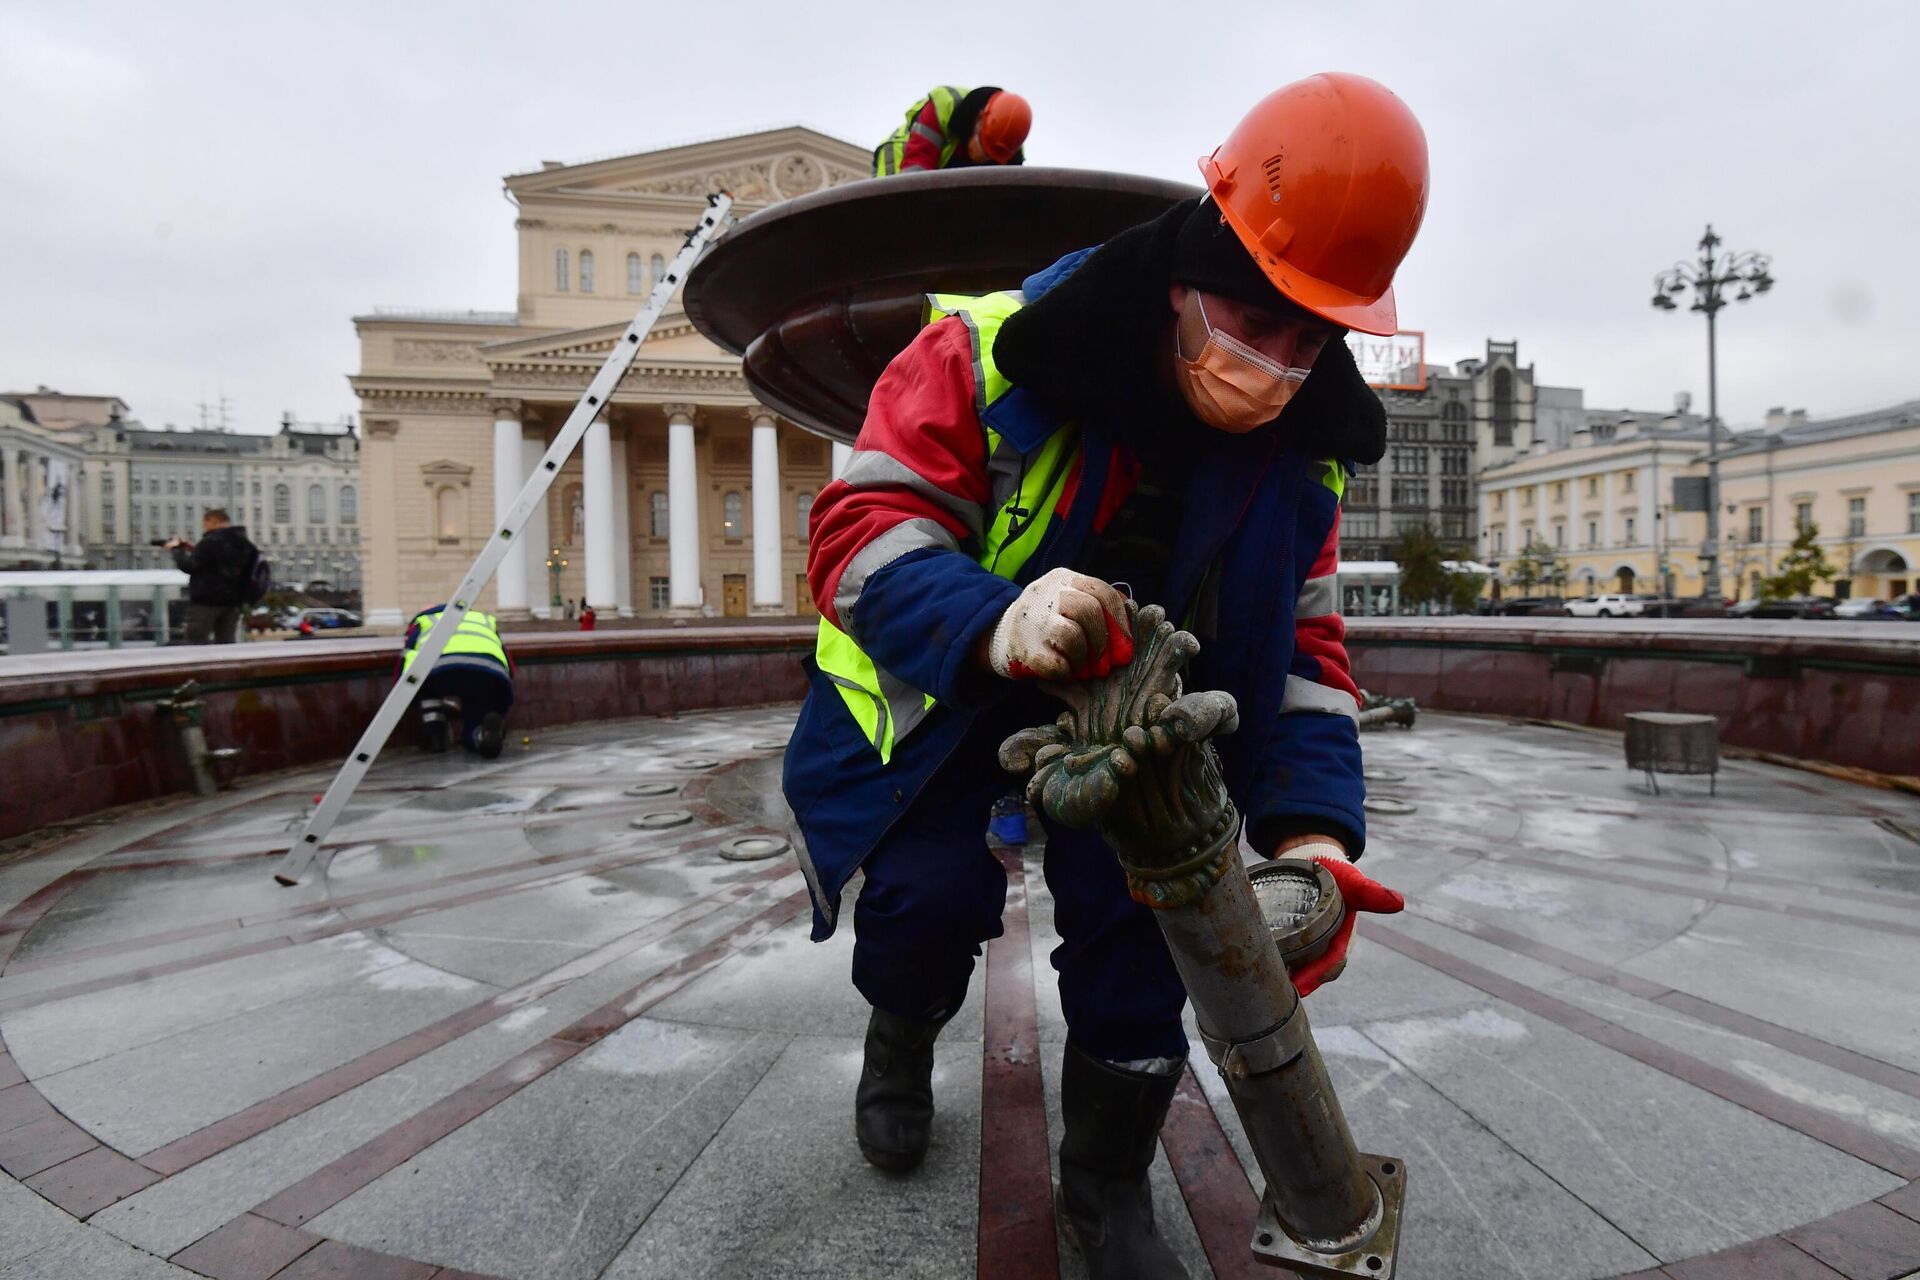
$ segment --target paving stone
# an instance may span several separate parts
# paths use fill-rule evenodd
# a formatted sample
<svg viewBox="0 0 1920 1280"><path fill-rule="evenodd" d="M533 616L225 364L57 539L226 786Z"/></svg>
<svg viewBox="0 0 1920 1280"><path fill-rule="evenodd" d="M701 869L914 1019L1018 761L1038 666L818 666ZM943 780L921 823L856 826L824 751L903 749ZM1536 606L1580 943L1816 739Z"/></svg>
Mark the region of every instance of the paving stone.
<svg viewBox="0 0 1920 1280"><path fill-rule="evenodd" d="M0 1168L15 1178L25 1180L98 1145L88 1133L64 1117L56 1115L30 1123L0 1136Z"/></svg>
<svg viewBox="0 0 1920 1280"><path fill-rule="evenodd" d="M1663 1262L1723 1248L1885 1193L1888 1175L1637 1062L1602 1050L1575 1034L1500 1001L1461 1012L1365 1024L1365 1034Z"/></svg>
<svg viewBox="0 0 1920 1280"><path fill-rule="evenodd" d="M67 1236L0 1269L0 1280L172 1280L187 1280L192 1273L117 1240L105 1233L80 1228Z"/></svg>
<svg viewBox="0 0 1920 1280"><path fill-rule="evenodd" d="M1889 1280L1920 1265L1920 1224L1883 1205L1869 1202L1784 1233L1786 1240L1852 1280Z"/></svg>
<svg viewBox="0 0 1920 1280"><path fill-rule="evenodd" d="M925 1165L908 1177L890 1175L865 1164L851 1135L851 1103L862 1057L859 1040L803 1037L795 1041L603 1274L609 1280L728 1278L732 1280L784 1280L795 1275L953 1278L972 1275L979 1197L979 1043L941 1040L936 1052L934 1141Z"/></svg>
<svg viewBox="0 0 1920 1280"><path fill-rule="evenodd" d="M1839 1280L1839 1274L1802 1251L1777 1238L1766 1238L1719 1253L1669 1264L1663 1269L1672 1280Z"/></svg>
<svg viewBox="0 0 1920 1280"><path fill-rule="evenodd" d="M0 1268L16 1262L52 1245L83 1234L88 1229L20 1183L0 1176Z"/></svg>
<svg viewBox="0 0 1920 1280"><path fill-rule="evenodd" d="M431 1280L439 1270L437 1266L383 1254L328 1240L301 1256L275 1276L275 1280Z"/></svg>
<svg viewBox="0 0 1920 1280"><path fill-rule="evenodd" d="M172 1256L171 1261L217 1280L268 1280L296 1259L322 1243L321 1237L249 1214L241 1216Z"/></svg>
<svg viewBox="0 0 1920 1280"><path fill-rule="evenodd" d="M596 1275L621 1247L780 1055L786 1037L763 1032L689 1026L641 1017L313 1220L310 1229L373 1248L405 1251L455 1265L519 1275Z"/></svg>
<svg viewBox="0 0 1920 1280"><path fill-rule="evenodd" d="M115 1151L97 1146L27 1179L27 1186L78 1219L85 1219L100 1209L127 1197L159 1180L159 1175Z"/></svg>

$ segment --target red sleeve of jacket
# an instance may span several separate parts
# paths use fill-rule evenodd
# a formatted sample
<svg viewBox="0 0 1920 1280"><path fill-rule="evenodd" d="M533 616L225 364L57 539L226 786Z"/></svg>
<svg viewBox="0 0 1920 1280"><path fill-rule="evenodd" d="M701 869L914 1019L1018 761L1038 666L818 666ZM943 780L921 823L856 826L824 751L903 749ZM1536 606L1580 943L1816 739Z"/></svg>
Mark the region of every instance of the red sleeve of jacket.
<svg viewBox="0 0 1920 1280"><path fill-rule="evenodd" d="M910 127L901 163L901 171L917 169L932 170L939 168L941 152L944 146L945 137L934 102L929 98Z"/></svg>
<svg viewBox="0 0 1920 1280"><path fill-rule="evenodd" d="M1334 521L1307 578L1307 590L1302 593L1303 601L1324 592L1325 612L1315 611L1317 616L1301 616L1304 610L1296 613L1295 671L1324 686L1341 691L1358 701L1358 688L1352 677L1349 657L1344 642L1344 620L1332 595L1339 556L1339 512L1336 507ZM1302 666L1317 666L1317 674L1301 672Z"/></svg>
<svg viewBox="0 0 1920 1280"><path fill-rule="evenodd" d="M975 409L975 385L970 333L960 319L949 317L923 329L911 345L893 360L874 387L865 421L844 474L821 490L811 512L808 563L809 584L820 613L846 630L839 608L842 577L860 559L861 577L916 546L946 546L954 550L978 533L991 493L986 469L985 440ZM860 557L864 549L896 529L898 534L880 545L880 556ZM858 586L850 586L849 599L857 598Z"/></svg>

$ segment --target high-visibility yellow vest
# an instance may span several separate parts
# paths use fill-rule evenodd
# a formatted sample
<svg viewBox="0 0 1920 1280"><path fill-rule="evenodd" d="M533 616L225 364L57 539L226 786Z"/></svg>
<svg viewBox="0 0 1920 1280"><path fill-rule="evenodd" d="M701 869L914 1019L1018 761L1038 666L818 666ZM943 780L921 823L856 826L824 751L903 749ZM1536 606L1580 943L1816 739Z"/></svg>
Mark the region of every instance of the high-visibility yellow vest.
<svg viewBox="0 0 1920 1280"><path fill-rule="evenodd" d="M874 150L875 177L891 176L900 172L906 146L920 113L930 100L934 104L944 141L939 156L939 167L946 167L960 144L953 138L949 127L953 113L969 90L950 86L939 86L914 103L907 113L904 123Z"/></svg>
<svg viewBox="0 0 1920 1280"><path fill-rule="evenodd" d="M509 669L509 663L493 617L477 611L469 611L463 617L442 655L481 655L497 661L504 671ZM417 654L417 646L440 618L443 611L436 609L417 618L418 631L408 643L403 658L402 675L409 670Z"/></svg>
<svg viewBox="0 0 1920 1280"><path fill-rule="evenodd" d="M1018 485L998 508L974 551L977 562L1001 578L1014 579L1044 539L1080 451L1080 435L1071 422L1059 427L1021 461ZM889 762L894 747L922 720L937 701L878 667L850 636L822 616L814 656L819 669L833 683L870 744ZM1026 304L1018 292L1001 292L981 296L929 295L929 321L950 316L959 317L970 332L977 381L976 410L982 413L1012 387L999 371L993 355L994 339L1002 323ZM986 457L993 459L1002 445L999 432L986 427Z"/></svg>

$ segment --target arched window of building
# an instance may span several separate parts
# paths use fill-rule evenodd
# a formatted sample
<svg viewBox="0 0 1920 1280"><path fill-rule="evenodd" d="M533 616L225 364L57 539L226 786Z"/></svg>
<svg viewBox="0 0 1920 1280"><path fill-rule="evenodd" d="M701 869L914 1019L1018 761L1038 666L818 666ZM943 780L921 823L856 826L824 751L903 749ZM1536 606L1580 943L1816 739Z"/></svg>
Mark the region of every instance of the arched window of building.
<svg viewBox="0 0 1920 1280"><path fill-rule="evenodd" d="M815 494L809 491L802 491L795 496L795 512L797 536L803 543L808 540L810 519Z"/></svg>
<svg viewBox="0 0 1920 1280"><path fill-rule="evenodd" d="M723 496L723 511L722 516L723 536L730 540L739 539L744 536L744 521L743 498L739 491L728 491Z"/></svg>
<svg viewBox="0 0 1920 1280"><path fill-rule="evenodd" d="M350 484L341 486L339 494L339 519L342 524L353 524L357 522L357 491L355 486Z"/></svg>
<svg viewBox="0 0 1920 1280"><path fill-rule="evenodd" d="M461 491L453 486L442 486L435 491L435 519L437 536L444 540L457 540L464 535Z"/></svg>
<svg viewBox="0 0 1920 1280"><path fill-rule="evenodd" d="M582 249L579 254L580 291L584 293L594 293L594 256L591 250Z"/></svg>
<svg viewBox="0 0 1920 1280"><path fill-rule="evenodd" d="M651 256L650 265L651 286L657 286L665 274L666 264L663 255L656 253Z"/></svg>
<svg viewBox="0 0 1920 1280"><path fill-rule="evenodd" d="M557 292L567 292L570 287L570 274L567 248L556 248L554 252L554 286Z"/></svg>
<svg viewBox="0 0 1920 1280"><path fill-rule="evenodd" d="M656 538L668 538L670 529L668 495L664 491L655 490L648 495L650 536Z"/></svg>
<svg viewBox="0 0 1920 1280"><path fill-rule="evenodd" d="M276 524L287 524L292 522L291 488L288 484L281 483L274 485L273 498L273 519Z"/></svg>
<svg viewBox="0 0 1920 1280"><path fill-rule="evenodd" d="M1512 446L1515 419L1513 374L1510 369L1500 368L1495 371L1493 379L1493 442L1495 446Z"/></svg>
<svg viewBox="0 0 1920 1280"><path fill-rule="evenodd" d="M626 258L626 287L629 294L641 294L645 287L641 254L631 251Z"/></svg>
<svg viewBox="0 0 1920 1280"><path fill-rule="evenodd" d="M309 484L307 493L308 523L317 525L326 523L326 499L324 486L318 483Z"/></svg>

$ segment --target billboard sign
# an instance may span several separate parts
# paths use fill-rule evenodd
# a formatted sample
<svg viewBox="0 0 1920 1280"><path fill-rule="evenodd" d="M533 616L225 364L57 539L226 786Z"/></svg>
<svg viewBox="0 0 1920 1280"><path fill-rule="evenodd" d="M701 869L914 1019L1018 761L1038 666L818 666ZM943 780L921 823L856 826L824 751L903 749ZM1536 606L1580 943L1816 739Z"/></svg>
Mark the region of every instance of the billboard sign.
<svg viewBox="0 0 1920 1280"><path fill-rule="evenodd" d="M1424 391L1426 387L1426 367L1424 355L1424 332L1403 330L1389 337L1350 332L1347 337L1348 346L1363 377L1373 388L1385 390Z"/></svg>

